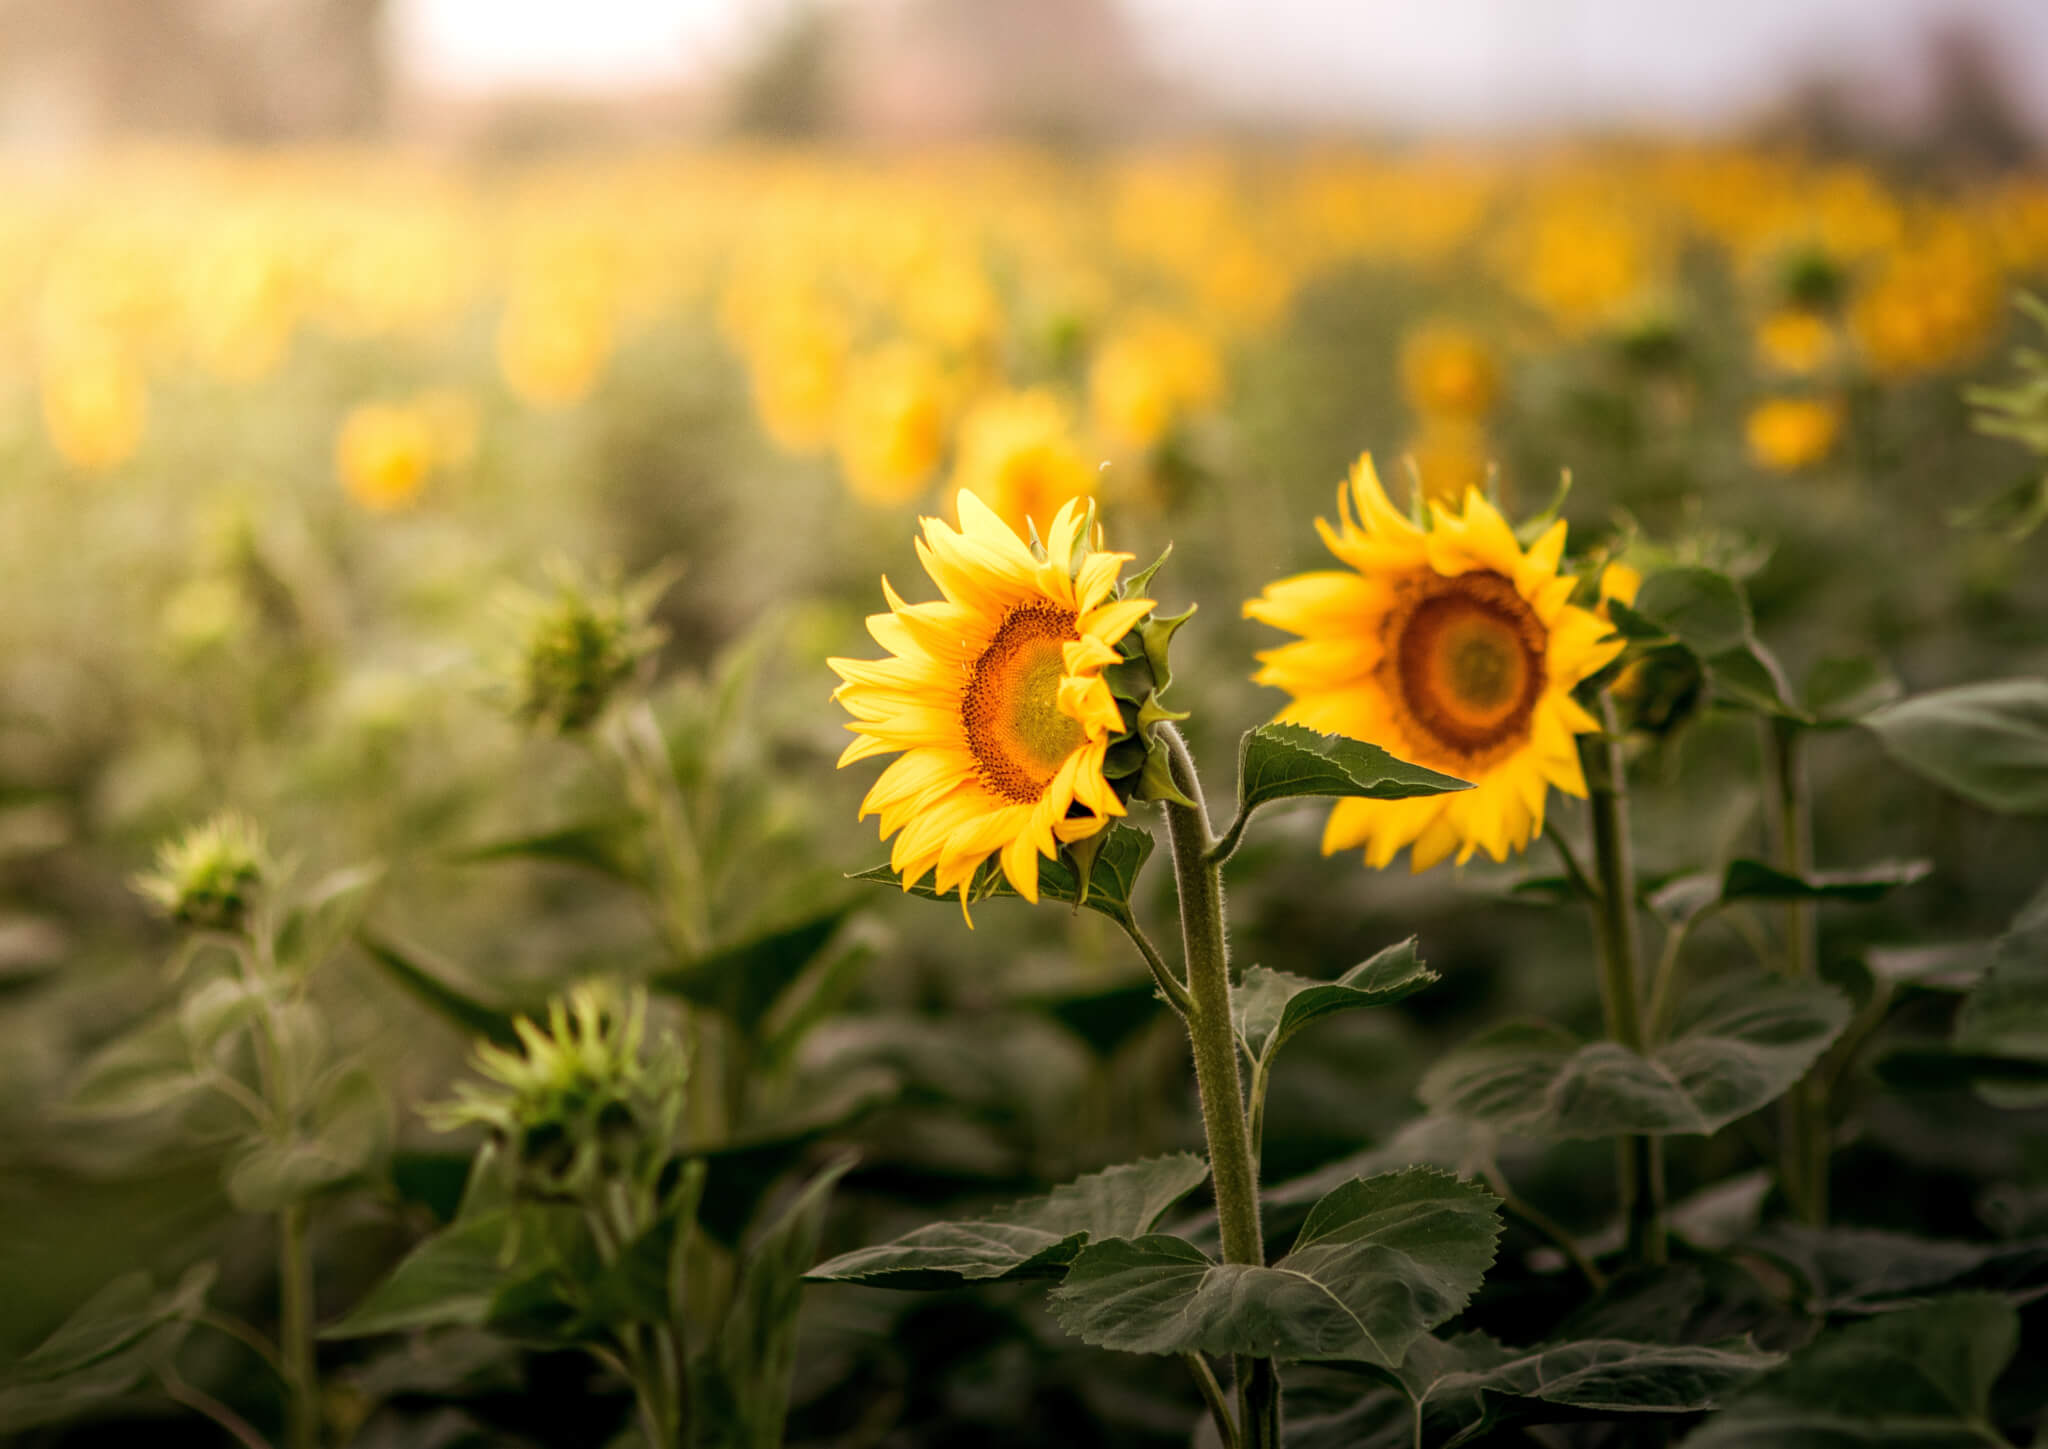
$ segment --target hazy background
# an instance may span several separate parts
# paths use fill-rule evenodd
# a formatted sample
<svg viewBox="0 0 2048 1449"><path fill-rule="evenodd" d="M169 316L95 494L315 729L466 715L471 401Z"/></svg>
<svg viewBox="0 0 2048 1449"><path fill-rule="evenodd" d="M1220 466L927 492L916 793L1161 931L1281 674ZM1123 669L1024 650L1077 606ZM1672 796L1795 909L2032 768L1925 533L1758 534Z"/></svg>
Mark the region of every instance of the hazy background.
<svg viewBox="0 0 2048 1449"><path fill-rule="evenodd" d="M61 150L136 132L259 141L376 137L485 148L716 136L738 130L905 142L1013 133L1067 141L1305 129L1505 139L1577 130L1735 134L1887 149L1933 146L1999 162L2016 159L2048 132L2048 6L2037 0L1728 0L1648 4L1630 0L1132 0L359 0L0 0L0 140L17 148Z"/></svg>

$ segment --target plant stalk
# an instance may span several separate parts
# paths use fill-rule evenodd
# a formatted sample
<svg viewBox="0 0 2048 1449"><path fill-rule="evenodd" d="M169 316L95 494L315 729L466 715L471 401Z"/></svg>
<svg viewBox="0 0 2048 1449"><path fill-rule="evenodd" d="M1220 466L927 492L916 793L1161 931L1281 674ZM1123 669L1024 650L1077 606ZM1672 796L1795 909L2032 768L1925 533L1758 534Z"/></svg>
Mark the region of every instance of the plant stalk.
<svg viewBox="0 0 2048 1449"><path fill-rule="evenodd" d="M307 1244L307 1207L302 1201L288 1206L279 1213L280 1353L287 1387L288 1443L291 1449L318 1449L320 1424L319 1387L313 1340L313 1298L311 1264Z"/></svg>
<svg viewBox="0 0 2048 1449"><path fill-rule="evenodd" d="M1169 751L1175 784L1195 806L1165 803L1179 899L1190 1007L1187 1023L1196 1072L1225 1262L1265 1265L1257 1179L1230 1011L1230 981L1219 860L1211 857L1216 845L1194 764L1185 743L1170 723L1157 728ZM1271 1360L1252 1360L1238 1365L1239 1433L1245 1449L1278 1449L1278 1379Z"/></svg>
<svg viewBox="0 0 2048 1449"><path fill-rule="evenodd" d="M1626 775L1621 733L1610 694L1600 693L1601 734L1582 743L1590 800L1599 896L1592 909L1601 970L1603 1008L1608 1039L1640 1055L1647 1050L1639 987L1640 942L1636 914L1636 884L1628 832ZM1617 1161L1629 1256L1638 1263L1661 1264L1666 1257L1661 1146L1653 1137L1626 1135L1617 1138Z"/></svg>
<svg viewBox="0 0 2048 1449"><path fill-rule="evenodd" d="M1819 1070L1812 1070L1780 1100L1783 1160L1781 1176L1788 1199L1803 1223L1824 1227L1828 1216L1829 1150L1825 1083ZM1760 721L1768 782L1765 790L1778 866L1789 874L1805 876L1813 865L1811 809L1801 729L1795 721L1768 718ZM1817 922L1812 902L1796 900L1785 905L1785 967L1788 978L1800 981L1816 974L1818 957Z"/></svg>

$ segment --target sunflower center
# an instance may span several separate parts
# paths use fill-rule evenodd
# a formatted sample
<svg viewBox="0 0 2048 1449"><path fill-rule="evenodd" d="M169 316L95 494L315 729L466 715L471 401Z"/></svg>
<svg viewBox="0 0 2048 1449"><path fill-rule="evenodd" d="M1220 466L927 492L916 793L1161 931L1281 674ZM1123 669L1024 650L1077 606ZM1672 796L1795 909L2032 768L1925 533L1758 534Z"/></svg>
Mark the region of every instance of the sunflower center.
<svg viewBox="0 0 2048 1449"><path fill-rule="evenodd" d="M1547 631L1509 580L1493 571L1474 571L1450 577L1432 576L1395 617L1396 643L1389 656L1398 676L1400 700L1412 721L1436 745L1468 766L1526 741L1533 710L1546 684Z"/></svg>
<svg viewBox="0 0 2048 1449"><path fill-rule="evenodd" d="M976 662L962 700L961 715L968 746L989 789L1016 803L1036 803L1068 757L1087 740L1083 725L1058 708L1058 691L1065 670L1062 644L1078 638L1075 612L1042 605L1013 608Z"/></svg>

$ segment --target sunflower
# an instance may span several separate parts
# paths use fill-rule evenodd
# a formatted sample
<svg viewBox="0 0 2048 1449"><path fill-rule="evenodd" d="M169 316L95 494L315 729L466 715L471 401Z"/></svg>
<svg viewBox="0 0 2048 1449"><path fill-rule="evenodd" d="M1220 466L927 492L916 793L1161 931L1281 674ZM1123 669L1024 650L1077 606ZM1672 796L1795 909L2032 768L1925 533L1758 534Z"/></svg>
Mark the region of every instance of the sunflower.
<svg viewBox="0 0 2048 1449"><path fill-rule="evenodd" d="M964 907L976 869L993 854L1016 892L1036 902L1039 858L1098 832L1126 810L1104 775L1105 753L1126 724L1101 670L1120 659L1116 644L1155 607L1150 599L1117 597L1117 574L1132 555L1092 550L1083 500L1070 500L1056 513L1039 549L1027 545L988 505L964 489L956 499L961 528L925 517L917 554L944 597L910 605L883 580L889 612L869 616L868 629L891 658L828 660L844 682L834 694L855 718L847 727L857 735L839 764L900 750L863 801L862 816L879 815L881 836L896 835L890 862L907 890L931 872L940 893L959 889Z"/></svg>
<svg viewBox="0 0 2048 1449"><path fill-rule="evenodd" d="M1470 791L1398 801L1342 800L1332 810L1322 841L1325 854L1363 846L1367 864L1384 868L1405 844L1418 872L1456 851L1460 864L1481 848L1498 861L1540 832L1548 787L1583 797L1586 790L1573 735L1598 728L1570 691L1613 658L1622 646L1596 614L1568 602L1576 580L1558 573L1567 527L1559 520L1525 551L1498 510L1472 488L1458 513L1432 502L1428 529L1393 509L1367 455L1360 459L1339 494L1340 526L1316 520L1324 542L1349 569L1304 574L1276 582L1244 607L1247 616L1304 637L1261 654L1256 680L1294 696L1279 719L1379 743L1400 757L1474 782Z"/></svg>

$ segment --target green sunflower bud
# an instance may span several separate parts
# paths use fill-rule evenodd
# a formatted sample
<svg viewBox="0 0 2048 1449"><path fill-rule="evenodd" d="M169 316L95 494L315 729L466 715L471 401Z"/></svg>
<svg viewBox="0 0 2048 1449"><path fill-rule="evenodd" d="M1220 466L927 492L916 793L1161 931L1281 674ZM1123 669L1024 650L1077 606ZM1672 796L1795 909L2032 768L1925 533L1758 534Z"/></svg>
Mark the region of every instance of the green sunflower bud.
<svg viewBox="0 0 2048 1449"><path fill-rule="evenodd" d="M136 890L164 908L177 923L193 929L245 933L255 906L274 872L259 828L245 816L229 810L159 847L156 869L135 879Z"/></svg>
<svg viewBox="0 0 2048 1449"><path fill-rule="evenodd" d="M650 611L669 581L666 575L628 587L585 579L566 567L556 568L553 595L523 595L515 601L515 609L524 616L524 629L512 669L514 716L538 730L565 735L586 731L601 717L617 695L637 678L665 637L663 630L649 622Z"/></svg>

